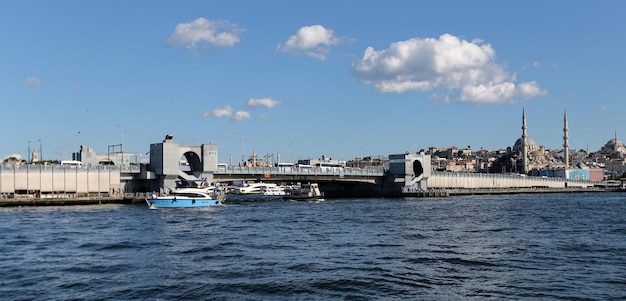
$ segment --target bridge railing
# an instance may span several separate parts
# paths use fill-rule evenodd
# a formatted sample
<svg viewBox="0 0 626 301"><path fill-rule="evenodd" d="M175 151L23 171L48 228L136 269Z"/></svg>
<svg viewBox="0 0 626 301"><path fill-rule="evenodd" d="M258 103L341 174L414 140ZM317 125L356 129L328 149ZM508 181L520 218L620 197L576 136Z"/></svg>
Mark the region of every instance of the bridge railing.
<svg viewBox="0 0 626 301"><path fill-rule="evenodd" d="M24 164L20 165L12 164L0 164L0 172L4 171L9 172L16 171L14 172L35 171L84 171L88 170L93 171L116 171L118 170L122 172L131 173L136 173L140 172L140 167L137 165L125 165L121 166L107 165L96 165L74 166L66 166L58 164Z"/></svg>
<svg viewBox="0 0 626 301"><path fill-rule="evenodd" d="M340 176L378 177L383 175L383 168L341 168L333 167L329 168L323 167L312 167L308 168L294 167L246 167L233 166L220 170L214 173L218 175L223 174L223 175L234 174L258 174L281 175L309 175Z"/></svg>

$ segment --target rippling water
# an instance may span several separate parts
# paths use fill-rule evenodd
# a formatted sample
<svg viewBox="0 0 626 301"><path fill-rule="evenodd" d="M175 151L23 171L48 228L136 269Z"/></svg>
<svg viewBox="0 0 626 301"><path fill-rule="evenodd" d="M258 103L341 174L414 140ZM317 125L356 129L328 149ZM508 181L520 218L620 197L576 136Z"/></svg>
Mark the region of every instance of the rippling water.
<svg viewBox="0 0 626 301"><path fill-rule="evenodd" d="M328 200L322 203L276 202L241 204L198 210L148 210L144 205L115 205L62 207L0 208L0 297L4 300L168 300L191 299L232 300L338 300L477 299L547 299L588 300L626 298L626 193L590 193L586 194L559 194L456 197L432 199L368 199Z"/></svg>

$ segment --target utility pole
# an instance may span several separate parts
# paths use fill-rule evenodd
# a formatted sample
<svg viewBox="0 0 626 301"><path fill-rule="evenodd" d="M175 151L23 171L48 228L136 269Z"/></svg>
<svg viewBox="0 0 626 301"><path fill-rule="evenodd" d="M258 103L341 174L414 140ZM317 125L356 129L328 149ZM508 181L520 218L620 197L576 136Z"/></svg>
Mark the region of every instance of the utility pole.
<svg viewBox="0 0 626 301"><path fill-rule="evenodd" d="M117 127L119 127L121 131L121 142L120 146L121 158L121 162L120 166L123 166L124 162L123 144L123 135L124 131L122 127L118 124Z"/></svg>

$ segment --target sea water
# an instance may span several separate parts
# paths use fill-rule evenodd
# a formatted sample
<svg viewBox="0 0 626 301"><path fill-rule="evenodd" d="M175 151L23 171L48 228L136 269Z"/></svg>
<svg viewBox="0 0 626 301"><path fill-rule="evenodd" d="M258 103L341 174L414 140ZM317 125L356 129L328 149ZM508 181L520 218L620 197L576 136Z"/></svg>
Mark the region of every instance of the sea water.
<svg viewBox="0 0 626 301"><path fill-rule="evenodd" d="M5 300L469 300L535 299L601 300L626 298L626 193L578 193L574 194L533 194L450 197L446 198L332 199L316 203L275 201L234 204L215 208L150 210L144 205L112 205L0 208L0 299Z"/></svg>

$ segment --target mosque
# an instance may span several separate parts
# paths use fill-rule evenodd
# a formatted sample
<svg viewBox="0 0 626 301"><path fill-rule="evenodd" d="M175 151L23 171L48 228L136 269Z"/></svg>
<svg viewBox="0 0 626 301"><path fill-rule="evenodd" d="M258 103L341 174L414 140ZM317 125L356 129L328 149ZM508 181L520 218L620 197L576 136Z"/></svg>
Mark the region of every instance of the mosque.
<svg viewBox="0 0 626 301"><path fill-rule="evenodd" d="M618 139L617 132L615 132L615 134L614 138L610 140L601 148L600 153L606 154L610 154L615 153L622 158L626 157L626 148L622 142Z"/></svg>
<svg viewBox="0 0 626 301"><path fill-rule="evenodd" d="M616 131L614 138L610 140L602 147L600 151L592 156L592 163L604 167L606 175L615 178L622 178L626 173L626 148L622 142L618 139Z"/></svg>
<svg viewBox="0 0 626 301"><path fill-rule="evenodd" d="M522 117L522 136L518 139L516 141L512 149L513 154L515 154L517 159L521 161L521 168L520 172L524 174L528 174L534 171L559 168L569 168L569 145L567 113L566 111L564 115L564 132L563 139L564 137L563 152L557 153L546 150L544 146L538 146L534 140L528 136L527 131L526 117L525 108L523 108Z"/></svg>
<svg viewBox="0 0 626 301"><path fill-rule="evenodd" d="M571 164L570 160L571 158L569 146L569 128L568 124L567 111L564 112L563 125L563 150L546 150L544 146L538 146L534 140L528 136L527 129L525 107L522 113L522 136L515 143L512 149L512 153L517 161L521 161L520 169L520 173L524 174L553 177L561 177L571 179L578 179L596 181L602 181L604 177L604 170L600 168L589 168L582 158L578 158L577 162ZM598 153L619 153L622 158L626 157L626 148L622 142L617 139L617 133L614 138L610 140Z"/></svg>

